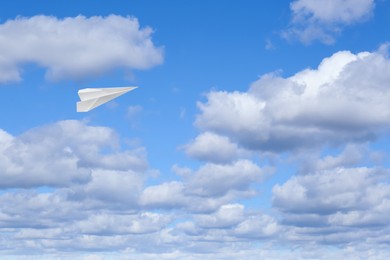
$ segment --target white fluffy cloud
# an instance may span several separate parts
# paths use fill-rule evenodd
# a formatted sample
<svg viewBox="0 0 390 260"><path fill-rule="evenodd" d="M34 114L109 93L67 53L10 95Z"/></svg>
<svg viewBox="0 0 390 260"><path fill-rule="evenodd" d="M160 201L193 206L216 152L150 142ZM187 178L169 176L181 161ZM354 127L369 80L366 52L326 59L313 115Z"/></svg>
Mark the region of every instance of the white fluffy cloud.
<svg viewBox="0 0 390 260"><path fill-rule="evenodd" d="M7 255L26 252L30 253L45 254L55 253L63 257L69 249L80 254L84 252L92 251L102 256L105 251L111 253L115 252L123 256L133 254L158 254L178 253L187 255L193 253L223 252L235 245L247 249L244 241L251 241L252 239L272 237L277 230L277 225L272 217L258 213L248 212L242 204L227 204L222 206L214 213L206 215L195 215L194 219L188 218L186 222L182 222L180 214L171 214L166 212L156 213L145 211L134 212L121 210L108 211L106 207L96 208L87 208L85 203L67 201L54 194L19 194L0 196L2 214L0 216L1 229L7 230L8 241L2 241L3 251ZM16 202L16 208L9 207ZM250 230L248 225L253 225ZM171 247L175 247L174 252Z"/></svg>
<svg viewBox="0 0 390 260"><path fill-rule="evenodd" d="M189 199L184 196L184 185L182 182L175 181L171 182L167 182L160 184L147 187L143 192L140 198L140 203L146 206L166 208L177 208L184 207L188 205Z"/></svg>
<svg viewBox="0 0 390 260"><path fill-rule="evenodd" d="M198 103L201 113L197 116L196 125L205 132L210 131L226 137L244 147L255 150L272 151L283 151L306 147L316 147L326 144L342 144L348 142L357 142L371 140L380 134L388 131L390 126L390 90L387 86L390 79L390 61L387 55L387 46L383 45L377 52L363 52L356 54L346 51L340 51L323 60L316 69L305 69L288 78L283 78L274 74L267 74L252 84L248 92L239 92L213 91L208 93L206 102Z"/></svg>
<svg viewBox="0 0 390 260"><path fill-rule="evenodd" d="M267 172L263 169L259 168L256 164L248 160L240 160L228 165L206 164L199 169L195 174L189 177L188 184L188 193L203 196L222 196L231 190L242 191L248 190L252 184L261 181L265 176Z"/></svg>
<svg viewBox="0 0 390 260"><path fill-rule="evenodd" d="M80 211L80 204L74 203L65 199L67 198L60 193L53 194L51 193L38 193L30 190L30 191L22 190L24 191L12 192L7 192L1 195L0 198L1 205L0 224L2 228L12 228L16 230L27 228L40 229L53 228L57 226L62 227L63 224L59 225L59 220L65 221L66 220L71 221L76 218L82 218L86 217L85 212Z"/></svg>
<svg viewBox="0 0 390 260"><path fill-rule="evenodd" d="M162 214L144 211L128 210L109 210L109 203L100 206L92 205L86 200L70 201L56 192L48 194L42 194L19 192L0 196L1 206L0 222L2 231L7 230L8 240L2 243L3 254L20 252L44 254L48 252L56 252L62 255L71 248L73 252L80 252L92 250L97 252L102 251L124 250L129 247L141 249L147 240L156 245L159 232L171 222L172 218L169 214Z"/></svg>
<svg viewBox="0 0 390 260"><path fill-rule="evenodd" d="M83 16L71 17L60 19L55 17L39 15L28 18L20 17L13 20L9 20L0 25L0 32L2 36L0 40L0 83L21 80L21 66L27 63L32 63L47 69L46 78L53 80L68 78L82 78L104 73L117 68L134 69L145 69L161 63L163 59L162 48L155 47L151 39L152 30L147 27L141 29L136 18L113 15L105 17L96 16L87 18Z"/></svg>
<svg viewBox="0 0 390 260"><path fill-rule="evenodd" d="M287 227L286 235L287 239L293 240L297 239L327 244L362 243L386 243L385 235L390 229L387 217L390 213L390 186L388 182L390 171L386 169L359 167L352 168L338 167L295 176L281 185L276 185L273 189L273 206L280 210L282 223ZM381 227L378 230L372 227Z"/></svg>
<svg viewBox="0 0 390 260"><path fill-rule="evenodd" d="M209 163L202 166L196 171L186 173L182 182L176 181L169 182L147 187L142 193L140 199L140 204L147 207L170 208L183 208L193 212L210 212L214 211L224 204L236 199L254 196L256 193L252 186L262 181L266 175L270 173L270 169L263 169L252 162L248 160L239 160L233 163L224 165Z"/></svg>
<svg viewBox="0 0 390 260"><path fill-rule="evenodd" d="M175 171L180 173L181 180L163 182L153 185L147 185L145 179L148 168L144 149L120 150L120 141L112 129L105 127L90 126L80 121L61 121L50 125L34 128L17 137L0 130L2 173L17 166L23 170L18 173L20 177L12 180L13 187L60 186L60 188L40 188L39 192L31 188L27 189L3 190L0 196L0 228L5 235L0 239L3 254L7 255L33 253L54 258L72 256L69 249L80 254L92 251L101 256L106 254L112 257L114 252L121 256L149 259L168 258L239 258L251 259L254 254L277 259L284 254L274 251L282 243L300 245L291 258L313 258L318 253L334 259L344 256L367 255L367 250L360 252L361 246L370 245L372 255L383 256L381 248L388 240L388 228L387 217L390 213L390 192L388 181L389 170L363 167L349 167L362 158L360 151L353 153L357 146L350 145L339 155L322 158L305 169L314 170L291 178L287 182L274 186L274 209L267 214L242 205L239 200L257 195L255 185L262 181L267 170L248 160L237 160L226 164L207 163L194 170L174 166ZM54 185L47 181L50 170L70 154L73 156L72 167L65 168L59 173L63 178ZM338 244L349 242L348 251L329 252L320 250L319 244ZM80 181L72 180L68 171L85 167L89 169L87 178ZM31 160L42 166L29 177ZM101 163L110 155L116 164ZM10 182L8 176L2 176L2 180ZM40 182L31 182L35 175ZM258 246L259 240L263 243L260 252ZM88 153L88 158L83 157L83 153Z"/></svg>
<svg viewBox="0 0 390 260"><path fill-rule="evenodd" d="M0 134L0 175L2 180L0 184L2 188L13 187L64 186L68 186L72 183L87 183L91 178L91 169L108 169L116 171L135 171L142 172L147 169L147 165L145 151L141 148L134 150L121 151L118 147L118 138L112 129L105 127L99 127L89 126L84 123L79 121L70 120L68 121L62 121L49 125L33 129L26 132L19 136L12 136L1 129ZM111 153L103 153L103 149L110 149Z"/></svg>
<svg viewBox="0 0 390 260"><path fill-rule="evenodd" d="M2 189L0 196L0 229L8 234L8 241L2 241L3 254L22 252L26 250L30 253L63 252L70 248L74 251L110 251L116 249L126 250L130 244L137 248L141 249L153 234L159 233L173 218L168 214L160 214L143 210L139 205L139 196L143 189L148 167L144 149L123 150L117 134L109 127L90 126L81 121L67 120L31 129L17 137L0 130L0 169ZM6 189L14 187L18 189Z"/></svg>
<svg viewBox="0 0 390 260"><path fill-rule="evenodd" d="M213 214L199 215L195 217L196 224L201 227L206 228L223 228L230 227L234 226L243 221L244 217L244 209L243 205L237 204L226 204L228 205L223 205Z"/></svg>
<svg viewBox="0 0 390 260"><path fill-rule="evenodd" d="M274 198L274 205L288 212L315 213L334 213L351 209L365 209L373 203L378 204L382 198L380 179L384 180L390 173L388 170L379 170L362 167L363 168L346 168L340 167L328 170L320 171L313 174L299 175L294 177L281 186L277 185L273 188ZM389 192L390 186L382 186ZM377 191L373 192L377 186Z"/></svg>
<svg viewBox="0 0 390 260"><path fill-rule="evenodd" d="M290 28L282 34L288 38L295 37L305 43L309 43L315 40L319 40L327 44L335 42L334 41L335 36L341 31L344 26L363 21L370 16L374 7L374 0L308 0L295 0L289 5L292 12L292 19Z"/></svg>
<svg viewBox="0 0 390 260"><path fill-rule="evenodd" d="M300 162L300 168L299 173L305 174L308 172L312 172L330 169L333 169L339 167L348 167L360 165L364 160L365 157L369 162L370 157L374 157L375 153L370 154L369 150L365 144L360 145L352 144L348 144L343 151L339 154L334 156L332 155L327 155L320 159L318 154L311 152L301 154L303 155L298 155L297 158Z"/></svg>
<svg viewBox="0 0 390 260"><path fill-rule="evenodd" d="M82 199L101 202L104 204L110 203L107 207L113 208L118 207L125 207L129 208L133 207L137 204L139 195L142 190L145 178L141 174L131 171L122 171L106 170L94 169L91 174L91 179L88 183L81 185L72 187L72 188L68 195L76 200Z"/></svg>
<svg viewBox="0 0 390 260"><path fill-rule="evenodd" d="M272 217L267 215L261 214L256 215L252 215L246 216L245 220L240 223L234 230L235 234L240 237L251 238L257 239L262 238L275 236L281 229L279 225L276 220Z"/></svg>
<svg viewBox="0 0 390 260"><path fill-rule="evenodd" d="M185 146L185 150L186 154L197 159L209 161L217 163L224 163L229 162L237 158L238 152L238 148L236 144L231 142L226 136L220 136L216 134L208 132L205 132L197 137L189 144Z"/></svg>
<svg viewBox="0 0 390 260"><path fill-rule="evenodd" d="M150 233L155 232L161 230L164 226L170 222L171 218L168 214L160 214L148 212L143 212L139 214L125 214L117 215L101 214L97 214L92 216L87 219L78 222L75 228L81 231L81 233L88 234L102 235L123 234L139 234Z"/></svg>

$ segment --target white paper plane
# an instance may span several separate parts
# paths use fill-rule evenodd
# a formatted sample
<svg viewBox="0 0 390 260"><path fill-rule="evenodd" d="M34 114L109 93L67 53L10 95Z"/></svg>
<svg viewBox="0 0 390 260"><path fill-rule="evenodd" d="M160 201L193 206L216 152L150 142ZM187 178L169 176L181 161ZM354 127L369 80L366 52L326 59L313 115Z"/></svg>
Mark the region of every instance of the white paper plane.
<svg viewBox="0 0 390 260"><path fill-rule="evenodd" d="M101 105L122 95L138 87L119 87L117 88L92 88L80 89L78 92L81 101L77 102L77 112L87 112Z"/></svg>

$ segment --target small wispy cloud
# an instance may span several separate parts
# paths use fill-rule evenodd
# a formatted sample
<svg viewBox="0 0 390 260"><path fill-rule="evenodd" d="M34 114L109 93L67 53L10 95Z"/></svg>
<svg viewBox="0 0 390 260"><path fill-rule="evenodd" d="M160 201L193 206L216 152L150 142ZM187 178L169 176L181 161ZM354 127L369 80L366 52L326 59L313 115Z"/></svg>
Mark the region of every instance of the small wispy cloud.
<svg viewBox="0 0 390 260"><path fill-rule="evenodd" d="M129 106L127 109L126 116L129 118L133 118L140 114L143 110L143 107L139 105L135 105L133 106Z"/></svg>
<svg viewBox="0 0 390 260"><path fill-rule="evenodd" d="M270 39L267 39L265 45L265 49L268 50L274 50L276 47L275 46Z"/></svg>

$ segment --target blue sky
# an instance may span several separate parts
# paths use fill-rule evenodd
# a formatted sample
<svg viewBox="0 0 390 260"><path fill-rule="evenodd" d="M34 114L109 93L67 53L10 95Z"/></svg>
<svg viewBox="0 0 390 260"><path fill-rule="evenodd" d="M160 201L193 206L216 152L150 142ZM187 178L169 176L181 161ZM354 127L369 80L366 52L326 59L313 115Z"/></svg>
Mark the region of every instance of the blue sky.
<svg viewBox="0 0 390 260"><path fill-rule="evenodd" d="M0 8L0 167L0 254L7 259L69 259L388 259L390 199L390 135L390 75L389 42L390 4L388 0L200 1L187 0L153 1L40 1L13 1ZM87 113L76 113L77 91L81 88L139 86L139 88Z"/></svg>

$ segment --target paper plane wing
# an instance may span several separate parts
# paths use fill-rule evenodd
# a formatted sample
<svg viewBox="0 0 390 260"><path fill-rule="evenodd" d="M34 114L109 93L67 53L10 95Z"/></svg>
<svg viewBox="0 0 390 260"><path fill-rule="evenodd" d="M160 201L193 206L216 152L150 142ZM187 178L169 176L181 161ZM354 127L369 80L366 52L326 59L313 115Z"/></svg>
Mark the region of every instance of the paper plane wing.
<svg viewBox="0 0 390 260"><path fill-rule="evenodd" d="M97 107L126 93L138 87L121 87L119 88L92 88L80 89L78 92L81 101L77 102L77 112L87 112Z"/></svg>

